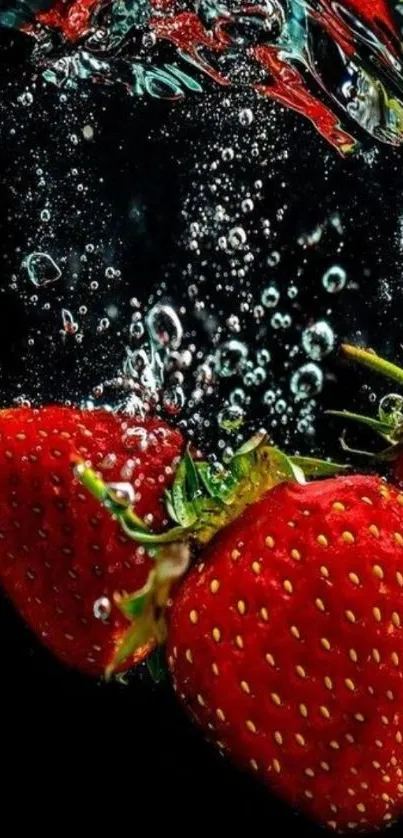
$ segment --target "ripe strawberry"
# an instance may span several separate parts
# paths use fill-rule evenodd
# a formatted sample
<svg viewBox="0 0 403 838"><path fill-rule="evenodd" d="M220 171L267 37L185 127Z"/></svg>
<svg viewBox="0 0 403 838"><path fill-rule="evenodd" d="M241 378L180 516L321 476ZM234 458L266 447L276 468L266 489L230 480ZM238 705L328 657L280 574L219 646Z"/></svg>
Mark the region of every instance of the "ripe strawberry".
<svg viewBox="0 0 403 838"><path fill-rule="evenodd" d="M335 831L366 830L390 824L403 811L403 730L401 712L403 701L403 495L377 477L357 475L299 485L288 482L278 485L224 529L204 552L202 564L190 571L175 599L169 616L168 659L176 690L192 714L222 750L229 753L240 766L251 768L277 793Z"/></svg>
<svg viewBox="0 0 403 838"><path fill-rule="evenodd" d="M172 478L183 444L181 434L157 418L131 419L102 410L86 411L60 406L51 406L37 409L19 408L0 411L0 582L23 617L46 645L64 662L92 675L99 676L111 661L128 627L127 620L113 601L113 593L140 587L146 580L151 564L143 547L134 545L93 497L85 491L73 472L72 459L77 456L86 461L110 483L126 484L135 496L136 513L157 530L164 524L165 514L161 499Z"/></svg>

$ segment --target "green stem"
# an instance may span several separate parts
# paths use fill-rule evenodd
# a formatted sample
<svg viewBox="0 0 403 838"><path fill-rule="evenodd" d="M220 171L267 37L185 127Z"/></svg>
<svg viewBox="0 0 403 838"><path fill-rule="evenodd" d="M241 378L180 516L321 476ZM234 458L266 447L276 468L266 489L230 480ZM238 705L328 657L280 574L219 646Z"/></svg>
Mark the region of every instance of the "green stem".
<svg viewBox="0 0 403 838"><path fill-rule="evenodd" d="M103 480L96 473L93 469L87 467L81 462L77 462L75 466L77 476L81 483L93 496L96 500L112 509L113 502L108 503L108 495L107 486ZM147 532L147 528L143 520L137 516L132 508L128 506L115 511L120 520L125 524L128 530L139 530Z"/></svg>
<svg viewBox="0 0 403 838"><path fill-rule="evenodd" d="M403 369L392 363L382 358L375 353L352 345L343 344L341 348L344 355L351 360L369 368L373 371L398 383L403 386Z"/></svg>

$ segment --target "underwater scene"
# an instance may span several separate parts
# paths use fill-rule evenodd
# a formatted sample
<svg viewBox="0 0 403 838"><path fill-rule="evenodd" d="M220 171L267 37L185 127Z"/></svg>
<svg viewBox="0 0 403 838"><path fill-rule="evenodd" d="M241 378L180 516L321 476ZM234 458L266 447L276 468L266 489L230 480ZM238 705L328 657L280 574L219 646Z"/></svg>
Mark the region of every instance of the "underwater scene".
<svg viewBox="0 0 403 838"><path fill-rule="evenodd" d="M16 824L23 813L55 828L85 829L83 812L90 815L89 829L204 830L302 838L357 834L403 836L403 2L380 0L0 0L0 256L0 621L6 805L17 793Z"/></svg>

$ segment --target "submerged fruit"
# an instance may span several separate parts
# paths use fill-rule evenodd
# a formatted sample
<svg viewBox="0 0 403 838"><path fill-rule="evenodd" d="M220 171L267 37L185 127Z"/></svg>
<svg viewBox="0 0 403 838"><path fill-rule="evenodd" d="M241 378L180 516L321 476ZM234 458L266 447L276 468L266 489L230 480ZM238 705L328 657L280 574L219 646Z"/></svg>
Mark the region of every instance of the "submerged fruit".
<svg viewBox="0 0 403 838"><path fill-rule="evenodd" d="M134 544L120 529L107 510L85 491L73 471L74 457L84 460L104 477L116 502L126 503L135 499L136 512L148 526L158 530L167 519L162 500L165 489L170 485L183 445L182 435L158 418L128 419L103 410L85 411L59 406L35 409L19 408L0 411L0 582L21 614L47 647L64 662L92 675L101 675L111 660L128 627L128 623L115 602L113 595L141 587L145 582L152 563L142 546ZM140 658L144 650L139 649L135 658ZM126 667L134 662L129 658Z"/></svg>
<svg viewBox="0 0 403 838"><path fill-rule="evenodd" d="M403 702L403 627L403 495L377 477L353 476L300 485L283 482L249 508L212 541L201 560L184 581L170 612L168 654L176 690L209 737L242 766L255 771L274 791L333 830L365 830L388 825L403 810L403 733L400 709Z"/></svg>

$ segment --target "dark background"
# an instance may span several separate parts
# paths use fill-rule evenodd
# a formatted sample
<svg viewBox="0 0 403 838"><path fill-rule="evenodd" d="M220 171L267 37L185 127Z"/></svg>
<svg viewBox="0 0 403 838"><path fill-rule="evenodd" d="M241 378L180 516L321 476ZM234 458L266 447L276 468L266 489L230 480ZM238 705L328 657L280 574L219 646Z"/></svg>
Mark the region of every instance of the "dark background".
<svg viewBox="0 0 403 838"><path fill-rule="evenodd" d="M224 145L234 139L230 111L238 105L235 93L220 126L214 116L222 93L209 92L209 109L197 101L175 104L153 101L134 103L122 90L106 91L91 85L73 109L68 99L63 121L54 90L37 83L34 109L21 117L14 103L30 76L29 47L23 37L1 33L0 87L2 135L0 165L1 218L0 335L1 401L6 405L21 392L39 402L82 398L100 379L113 374L122 354L122 337L117 328L101 342L91 329L80 347L57 340L50 326L54 304L88 303L88 288L49 290L50 315L34 305L22 283L12 290L10 276L20 270L21 254L32 233L34 210L27 196L35 187L34 169L43 155L50 160L59 198L55 205L58 221L52 248L68 245L78 252L91 237L101 234L123 272L119 287L103 288L90 300L92 316L99 317L110 300L119 300L124 309L133 293L145 302L165 280L167 295L177 306L187 301L189 253L184 243L184 201L204 176L196 165L218 132ZM134 831L161 828L162 819L174 830L222 830L280 835L280 831L307 838L323 833L274 800L251 779L239 773L210 748L178 707L168 684L154 686L145 673L136 674L127 686L97 684L62 667L36 642L5 599L0 602L1 705L3 714L2 763L6 778L3 788L4 805L11 810L17 827L22 814L60 831L72 817L75 829L105 830ZM402 297L401 250L397 236L403 181L400 152L383 147L376 151L373 164L362 157L345 161L335 156L305 120L278 109L276 140L285 144L289 153L265 179L259 214L272 217L280 184L284 182L289 209L285 222L278 226L276 248L283 253L279 282L302 271L295 329L325 312L317 278L334 258L334 243L327 235L304 264L296 240L299 233L313 228L330 211L338 210L346 221L343 253L339 259L358 288L325 302L333 305L331 320L338 341L345 339L372 343L380 353L400 358ZM75 215L67 171L71 163L65 137L82 107L84 119L95 111L97 128L94 142L85 146L81 161L88 185L102 177L96 208L92 191L84 217ZM321 409L331 407L369 408L371 392L382 393L380 384L367 377L369 388L361 388L365 378L344 364L335 351L326 361L326 383L318 404ZM220 258L206 243L203 296L213 311L236 312L237 295L216 292ZM316 449L339 457L338 426L323 417L317 420L315 439L295 438L300 451ZM254 180L257 170L241 139L232 175L235 184ZM283 379L287 346L274 344L274 378ZM250 406L250 427L264 423L265 412L260 399L254 398ZM188 314L201 348L209 347L209 334ZM127 220L134 185L142 223ZM252 282L263 284L263 262L258 260ZM257 338L253 322L243 334L252 344ZM215 433L209 428L202 443L215 444ZM273 108L266 103L257 105L260 114ZM387 834L401 835L398 827Z"/></svg>

